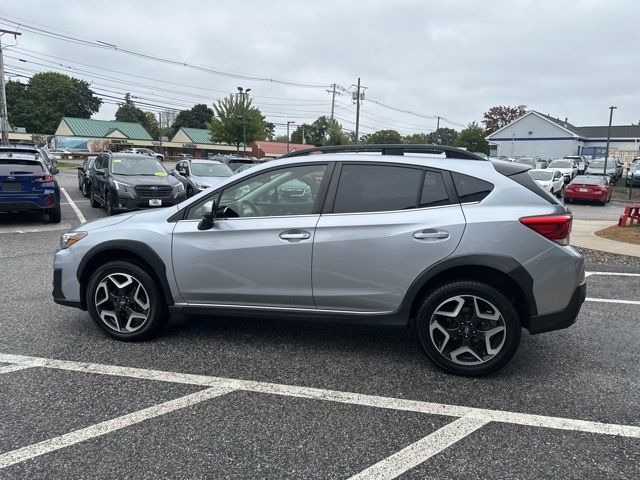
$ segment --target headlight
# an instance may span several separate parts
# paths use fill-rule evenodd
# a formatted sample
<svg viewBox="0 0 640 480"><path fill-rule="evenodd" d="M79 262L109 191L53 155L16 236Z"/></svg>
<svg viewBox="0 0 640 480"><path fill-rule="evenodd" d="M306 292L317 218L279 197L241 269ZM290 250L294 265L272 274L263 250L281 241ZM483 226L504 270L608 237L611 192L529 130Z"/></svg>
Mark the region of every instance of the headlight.
<svg viewBox="0 0 640 480"><path fill-rule="evenodd" d="M184 190L184 186L180 181L178 184L174 186L174 189L179 192L183 191Z"/></svg>
<svg viewBox="0 0 640 480"><path fill-rule="evenodd" d="M65 249L71 246L79 241L83 238L87 236L87 232L81 231L73 232L66 233L62 235L60 243L61 249Z"/></svg>
<svg viewBox="0 0 640 480"><path fill-rule="evenodd" d="M127 187L131 187L131 185L126 184L122 182L115 180L113 180L115 188L120 191L127 191Z"/></svg>
<svg viewBox="0 0 640 480"><path fill-rule="evenodd" d="M201 190L203 190L209 188L209 185L201 184L196 184L197 188Z"/></svg>

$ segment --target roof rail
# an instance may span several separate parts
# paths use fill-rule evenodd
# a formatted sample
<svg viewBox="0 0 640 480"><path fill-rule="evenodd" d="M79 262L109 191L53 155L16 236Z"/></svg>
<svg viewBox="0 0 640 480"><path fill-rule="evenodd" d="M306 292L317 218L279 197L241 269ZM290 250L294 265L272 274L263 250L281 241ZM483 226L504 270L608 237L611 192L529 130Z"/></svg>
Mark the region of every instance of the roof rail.
<svg viewBox="0 0 640 480"><path fill-rule="evenodd" d="M487 160L463 149L447 146L420 144L367 144L363 145L344 145L334 146L314 147L285 154L278 158L288 158L320 153L379 152L383 155L403 155L407 153L440 154L445 154L446 158L466 159L473 160L487 161Z"/></svg>

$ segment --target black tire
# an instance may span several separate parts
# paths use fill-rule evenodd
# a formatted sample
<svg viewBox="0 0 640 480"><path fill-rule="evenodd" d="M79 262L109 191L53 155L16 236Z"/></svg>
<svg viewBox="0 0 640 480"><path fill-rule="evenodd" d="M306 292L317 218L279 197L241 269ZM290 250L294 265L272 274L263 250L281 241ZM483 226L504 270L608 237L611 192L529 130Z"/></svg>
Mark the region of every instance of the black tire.
<svg viewBox="0 0 640 480"><path fill-rule="evenodd" d="M61 208L59 202L56 206L48 210L48 217L49 223L53 223L56 224L61 222Z"/></svg>
<svg viewBox="0 0 640 480"><path fill-rule="evenodd" d="M117 213L113 205L113 200L112 200L110 192L107 190L105 190L104 195L104 206L107 216L111 216Z"/></svg>
<svg viewBox="0 0 640 480"><path fill-rule="evenodd" d="M99 328L110 337L123 341L139 341L148 339L157 335L165 324L168 318L168 311L165 299L161 290L153 279L142 267L127 261L111 261L97 268L90 278L87 286L86 299L89 315ZM121 332L109 327L102 319L95 304L96 292L99 285L106 276L115 273L123 273L134 277L144 288L148 296L149 305L149 314L144 324L137 330L133 332Z"/></svg>
<svg viewBox="0 0 640 480"><path fill-rule="evenodd" d="M189 185L186 192L187 198L189 198L193 196L194 195L193 188Z"/></svg>
<svg viewBox="0 0 640 480"><path fill-rule="evenodd" d="M100 207L100 203L98 201L95 197L93 190L93 188L90 192L90 204L92 208L98 208Z"/></svg>
<svg viewBox="0 0 640 480"><path fill-rule="evenodd" d="M84 197L89 197L90 195L90 188L87 181L85 179L82 184L81 190Z"/></svg>
<svg viewBox="0 0 640 480"><path fill-rule="evenodd" d="M84 182L83 178L80 176L78 176L78 185L80 190L82 191L82 189Z"/></svg>
<svg viewBox="0 0 640 480"><path fill-rule="evenodd" d="M461 280L447 283L430 292L423 301L418 311L415 323L416 333L426 355L440 368L453 374L468 376L480 376L489 374L503 367L514 355L520 342L521 330L521 324L517 313L511 302L499 291L487 284L471 280ZM503 342L499 350L493 356L487 355L489 359L480 364L472 365L464 365L454 362L451 357L447 357L438 350L430 334L430 322L434 313L442 303L457 296L474 296L493 305L501 316L504 325ZM464 342L463 335L455 333L451 338L455 343L457 334L459 341ZM465 331L470 334L470 329Z"/></svg>

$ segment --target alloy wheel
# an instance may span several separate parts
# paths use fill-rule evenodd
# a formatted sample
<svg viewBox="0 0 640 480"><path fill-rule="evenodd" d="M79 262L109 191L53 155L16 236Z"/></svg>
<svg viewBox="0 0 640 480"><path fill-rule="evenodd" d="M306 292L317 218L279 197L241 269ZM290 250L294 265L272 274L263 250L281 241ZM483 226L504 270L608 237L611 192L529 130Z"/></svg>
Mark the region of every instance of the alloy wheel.
<svg viewBox="0 0 640 480"><path fill-rule="evenodd" d="M100 318L105 325L110 329L120 333L131 333L141 329L146 323L149 317L151 304L149 296L142 283L133 276L125 273L114 273L106 276L99 282L94 295L94 304Z"/></svg>
<svg viewBox="0 0 640 480"><path fill-rule="evenodd" d="M435 310L430 319L429 326L429 333L431 341L440 354L448 360L464 366L485 364L499 354L505 343L507 331L505 321L500 311L489 301L480 297L472 295L458 295L443 301Z"/></svg>

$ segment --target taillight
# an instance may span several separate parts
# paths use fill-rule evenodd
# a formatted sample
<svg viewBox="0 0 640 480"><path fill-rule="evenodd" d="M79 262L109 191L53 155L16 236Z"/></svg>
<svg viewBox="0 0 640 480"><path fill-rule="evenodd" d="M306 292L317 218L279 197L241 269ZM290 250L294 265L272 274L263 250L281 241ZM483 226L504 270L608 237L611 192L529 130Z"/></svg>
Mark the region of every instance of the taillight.
<svg viewBox="0 0 640 480"><path fill-rule="evenodd" d="M41 183L49 183L54 181L54 176L50 174L45 174L45 175L34 181Z"/></svg>
<svg viewBox="0 0 640 480"><path fill-rule="evenodd" d="M525 217L521 218L520 222L524 225L530 228L546 238L562 245L568 245L572 221L572 217L569 213L562 215L552 215Z"/></svg>

